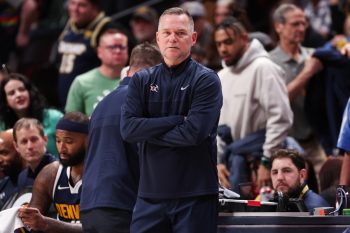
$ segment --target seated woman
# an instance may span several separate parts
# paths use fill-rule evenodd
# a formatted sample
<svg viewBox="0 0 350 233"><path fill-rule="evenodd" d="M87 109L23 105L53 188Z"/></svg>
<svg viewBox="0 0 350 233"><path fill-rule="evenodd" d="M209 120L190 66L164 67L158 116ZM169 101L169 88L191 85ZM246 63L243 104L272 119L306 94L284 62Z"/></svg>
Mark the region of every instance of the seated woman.
<svg viewBox="0 0 350 233"><path fill-rule="evenodd" d="M24 117L34 118L40 121L44 128L44 134L48 137L47 150L50 153L56 156L58 155L55 143L55 128L58 121L63 115L60 111L53 109L47 107L45 99L34 85L23 75L16 73L6 74L0 86L0 131L12 128L17 120Z"/></svg>

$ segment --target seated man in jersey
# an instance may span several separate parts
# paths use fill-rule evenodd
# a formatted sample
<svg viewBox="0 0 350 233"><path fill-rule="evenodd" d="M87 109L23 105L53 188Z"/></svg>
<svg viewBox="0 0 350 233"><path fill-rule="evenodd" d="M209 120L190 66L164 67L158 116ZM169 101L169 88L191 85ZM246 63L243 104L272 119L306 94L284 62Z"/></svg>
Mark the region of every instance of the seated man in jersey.
<svg viewBox="0 0 350 233"><path fill-rule="evenodd" d="M33 187L33 193L32 198L28 207L21 208L19 211L19 216L24 224L35 231L54 233L82 232L82 228L80 222L80 216L79 212L80 198L83 170L83 162L87 144L89 118L80 112L71 112L66 114L58 123L56 127L56 143L59 154L60 163L55 162L47 166L41 171L36 180ZM49 209L52 202L57 210L57 220L45 216Z"/></svg>
<svg viewBox="0 0 350 233"><path fill-rule="evenodd" d="M20 173L18 180L18 187L20 188L33 186L34 181L41 170L47 165L55 161L56 160L54 156L46 152L46 147L48 139L46 135L44 135L44 130L43 126L37 119L31 118L21 118L16 122L14 126L13 131L14 144L17 151L25 161L27 163L28 167Z"/></svg>
<svg viewBox="0 0 350 233"><path fill-rule="evenodd" d="M304 159L298 152L294 150L290 150L280 149L273 154L271 158L271 178L273 187L275 191L281 192L286 195L290 198L297 198L302 199L308 211L312 213L314 208L319 207L329 207L330 205L320 196L309 189L306 183L307 176L306 163Z"/></svg>
<svg viewBox="0 0 350 233"><path fill-rule="evenodd" d="M7 130L0 133L0 172L4 173L5 177L0 178L0 210L7 200L11 195L13 193L17 190L18 177L20 172L25 168L25 163L22 159L20 155L16 150L13 143L14 142L12 134L12 130Z"/></svg>

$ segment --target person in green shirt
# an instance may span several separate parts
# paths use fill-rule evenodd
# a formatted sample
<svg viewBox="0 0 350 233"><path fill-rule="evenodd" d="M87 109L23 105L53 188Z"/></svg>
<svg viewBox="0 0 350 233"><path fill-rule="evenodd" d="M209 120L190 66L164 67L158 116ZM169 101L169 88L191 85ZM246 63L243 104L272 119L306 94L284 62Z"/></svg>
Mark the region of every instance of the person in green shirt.
<svg viewBox="0 0 350 233"><path fill-rule="evenodd" d="M71 86L68 95L67 102L65 108L66 112L78 111L90 116L98 103L100 101L116 87L119 85L120 77L122 68L127 64L129 56L128 53L128 36L122 32L115 29L108 29L101 35L97 49L97 54L101 62L100 66L76 77Z"/></svg>

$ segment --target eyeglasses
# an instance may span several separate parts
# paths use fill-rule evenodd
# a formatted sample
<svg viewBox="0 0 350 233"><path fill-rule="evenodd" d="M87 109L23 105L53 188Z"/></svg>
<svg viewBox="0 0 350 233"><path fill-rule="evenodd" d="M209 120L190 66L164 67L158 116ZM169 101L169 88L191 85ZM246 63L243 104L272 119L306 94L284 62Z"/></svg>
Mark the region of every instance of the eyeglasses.
<svg viewBox="0 0 350 233"><path fill-rule="evenodd" d="M110 51L112 51L118 49L122 51L126 50L127 48L127 46L121 45L107 45L109 46L105 46L103 47Z"/></svg>

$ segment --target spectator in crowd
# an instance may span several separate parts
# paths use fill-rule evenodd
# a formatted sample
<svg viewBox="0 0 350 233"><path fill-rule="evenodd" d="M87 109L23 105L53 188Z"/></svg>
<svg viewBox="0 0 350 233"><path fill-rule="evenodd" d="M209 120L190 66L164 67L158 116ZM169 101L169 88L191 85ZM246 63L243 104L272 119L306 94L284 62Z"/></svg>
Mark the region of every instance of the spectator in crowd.
<svg viewBox="0 0 350 233"><path fill-rule="evenodd" d="M206 50L198 45L194 45L191 49L191 55L192 59L196 61L201 64L205 65L206 61Z"/></svg>
<svg viewBox="0 0 350 233"><path fill-rule="evenodd" d="M306 152L312 163L317 166L317 173L325 159L325 155L320 144L316 138L305 114L305 88L300 88L302 89L299 93L294 95L290 88L289 84L299 75L304 68L316 71L322 69L322 64L318 59L311 57L314 50L309 48L304 47L300 44L303 42L307 25L305 16L303 10L293 4L282 4L273 12L274 28L278 35L279 39L278 45L270 53L271 59L285 71L286 75L282 77L287 87L293 113L294 113L293 124L289 135L298 141Z"/></svg>
<svg viewBox="0 0 350 233"><path fill-rule="evenodd" d="M234 0L217 0L216 2L214 14L214 21L215 25L217 25L221 23L224 19L230 16L233 16L232 12L230 8L230 4L234 3Z"/></svg>
<svg viewBox="0 0 350 233"><path fill-rule="evenodd" d="M305 65L305 67L295 79L288 85L288 89L294 91L289 91L290 97L297 94L307 85L307 90L305 99L307 108L304 108L310 123L322 146L327 155L338 155L337 143L344 111L346 107L350 94L350 80L346 78L350 75L349 44L346 42L337 48L330 47L320 48L316 49L312 56L312 60L317 60L318 63L322 62L321 66L317 65L316 67ZM320 69L323 71L318 73ZM317 76L314 75L316 72Z"/></svg>
<svg viewBox="0 0 350 233"><path fill-rule="evenodd" d="M55 162L45 167L38 176L34 184L32 197L29 206L20 208L19 212L19 216L24 224L35 231L57 233L82 233L82 228L80 221L79 207L83 170L83 162L87 143L88 125L89 121L88 117L78 112L71 112L65 114L60 120L57 125L57 147L59 151L59 156L60 162ZM44 216L48 211L52 202L57 210L57 220Z"/></svg>
<svg viewBox="0 0 350 233"><path fill-rule="evenodd" d="M138 70L150 67L160 63L162 58L158 48L146 42L136 46L132 51L130 59L130 66L128 72L128 76L123 79L119 87L101 101L98 105L91 117L89 132L89 140L88 149L84 165L84 174L83 178L84 182L82 189L80 208L82 225L85 232L95 233L110 232L129 232L133 207L135 203L137 194L139 177L139 158L137 152L137 145L123 141L120 134L120 121L121 107L124 102L127 93L129 80ZM108 188L105 183L109 183Z"/></svg>
<svg viewBox="0 0 350 233"><path fill-rule="evenodd" d="M65 108L66 112L78 111L83 113L88 116L90 116L99 101L100 101L115 88L119 84L121 77L121 71L128 61L128 39L127 35L120 31L113 29L108 29L101 35L97 49L97 55L101 61L101 65L98 67L76 77L71 86L68 94L66 106Z"/></svg>
<svg viewBox="0 0 350 233"><path fill-rule="evenodd" d="M338 34L333 37L329 42L324 45L325 48L332 49L336 49L340 50L344 45L350 41L350 14L348 14L345 19L343 26L343 30L341 34Z"/></svg>
<svg viewBox="0 0 350 233"><path fill-rule="evenodd" d="M181 8L174 7L164 11L160 17L156 39L164 61L157 66L137 72L129 83L128 92L121 116L121 135L127 142L140 142L140 184L132 219L131 228L131 233L150 232L217 232L217 213L218 181L215 165L216 149L215 140L218 120L222 103L221 89L219 80L215 72L199 64L191 59L190 54L191 47L196 43L197 34L194 30L193 18Z"/></svg>
<svg viewBox="0 0 350 233"><path fill-rule="evenodd" d="M20 19L19 18L19 12L21 1L6 0L2 0L0 3L0 35L1 33L0 40L0 64L4 64L9 62L9 58L11 53L15 50L15 40L16 34Z"/></svg>
<svg viewBox="0 0 350 233"><path fill-rule="evenodd" d="M53 155L46 153L47 136L45 136L42 124L36 119L30 118L21 118L16 122L14 126L13 131L14 144L17 151L25 161L27 163L28 167L20 173L18 181L18 187L31 187L34 183L35 179L41 170L47 165L55 161Z"/></svg>
<svg viewBox="0 0 350 233"><path fill-rule="evenodd" d="M217 26L215 33L215 40L219 54L224 61L227 67L219 71L218 75L221 81L224 102L221 112L219 123L219 127L224 126L228 128L227 137L218 137L218 174L222 185L233 188L233 190L238 191L238 186L240 182L250 181L250 174L247 166L248 156L255 154L258 160L261 158L261 162L258 169L257 182L258 188L270 181L269 167L269 160L273 151L282 147L292 123L293 114L290 107L285 84L283 82L282 78L284 74L280 67L272 62L268 54L259 41L255 39L249 42L247 32L240 22L230 16ZM226 153L224 151L236 146L235 141L250 142L251 138L254 147L249 147L243 154L238 148Z"/></svg>
<svg viewBox="0 0 350 233"><path fill-rule="evenodd" d="M16 36L16 44L18 48L25 47L30 42L31 36L34 35L34 39L40 41L41 37L34 34L40 31L46 36L51 36L46 33L51 32L56 34L58 29L62 29L67 18L65 12L64 6L66 0L62 1L55 0L51 1L35 0L23 0L21 8L21 12L19 28L18 32Z"/></svg>
<svg viewBox="0 0 350 233"><path fill-rule="evenodd" d="M254 31L252 26L247 16L247 12L242 8L238 2L233 2L229 0L219 1L217 3L217 7L219 3L220 5L225 4L225 9L229 11L224 14L221 14L218 21L215 20L216 26L226 18L230 16L236 18L243 26L247 30L248 34L249 40L257 39L261 42L265 49L269 51L274 45L273 41L270 36L262 32ZM214 41L213 41L207 53L208 66L216 70L219 70L226 65L224 63L220 58ZM224 17L222 16L227 15ZM214 32L213 35L214 38Z"/></svg>
<svg viewBox="0 0 350 233"><path fill-rule="evenodd" d="M180 5L180 7L189 12L189 14L193 17L194 23L194 29L197 34L197 40L196 45L197 45L204 49L208 49L213 40L212 39L213 28L206 18L206 10L204 6L201 2L195 1L187 1ZM207 62L206 60L205 63Z"/></svg>
<svg viewBox="0 0 350 233"><path fill-rule="evenodd" d="M48 1L44 0L21 0L22 4L21 3L18 31L16 37L16 47L17 47L15 56L16 62L16 71L25 74L29 79L34 80L37 74L44 71L48 66L50 62L53 62L50 57L54 44L57 40L67 20L66 5L67 0L52 0Z"/></svg>
<svg viewBox="0 0 350 233"><path fill-rule="evenodd" d="M282 149L275 152L271 157L271 177L273 189L286 195L290 198L298 198L302 199L308 211L312 213L314 208L319 207L328 207L329 205L322 197L312 191L306 184L307 180L306 181L307 176L306 165L304 158L297 152L293 150L286 150Z"/></svg>
<svg viewBox="0 0 350 233"><path fill-rule="evenodd" d="M58 91L61 107L65 107L68 92L71 84L76 76L100 65L100 62L96 54L95 49L100 32L104 30L108 25L110 21L100 9L98 0L68 0L68 8L69 20L58 41L58 54L60 62L59 68L58 87Z"/></svg>
<svg viewBox="0 0 350 233"><path fill-rule="evenodd" d="M319 175L320 185L320 194L331 206L335 207L337 190L336 189L339 184L339 182L343 158L342 156L330 156L326 161L321 168Z"/></svg>
<svg viewBox="0 0 350 233"><path fill-rule="evenodd" d="M311 27L325 38L329 38L331 31L332 18L331 13L329 2L328 0L310 0L306 5L304 9L305 10L305 14L309 21Z"/></svg>
<svg viewBox="0 0 350 233"><path fill-rule="evenodd" d="M23 75L16 73L5 74L5 78L0 85L0 130L12 128L17 120L24 117L34 118L41 122L44 128L44 133L48 138L47 147L47 151L57 157L57 151L55 143L55 128L58 121L63 114L58 110L47 108L44 98L35 86Z"/></svg>
<svg viewBox="0 0 350 233"><path fill-rule="evenodd" d="M18 177L20 173L25 167L25 162L20 155L16 150L14 146L14 142L12 134L12 129L0 132L0 171L4 173L5 177L0 178L0 210L7 200L11 195L13 193L17 190L18 182Z"/></svg>
<svg viewBox="0 0 350 233"><path fill-rule="evenodd" d="M146 41L151 43L155 43L155 35L157 30L158 20L158 14L155 9L152 8L147 6L142 6L138 8L137 8L132 17L130 24L132 31L133 35L138 43L141 43Z"/></svg>

